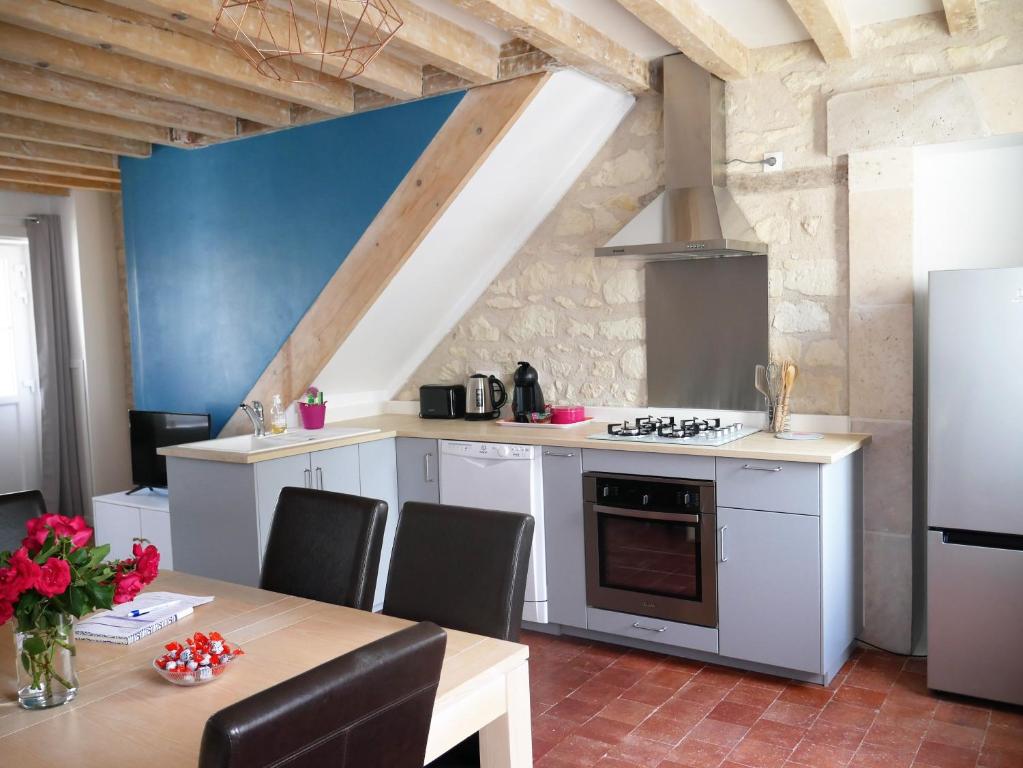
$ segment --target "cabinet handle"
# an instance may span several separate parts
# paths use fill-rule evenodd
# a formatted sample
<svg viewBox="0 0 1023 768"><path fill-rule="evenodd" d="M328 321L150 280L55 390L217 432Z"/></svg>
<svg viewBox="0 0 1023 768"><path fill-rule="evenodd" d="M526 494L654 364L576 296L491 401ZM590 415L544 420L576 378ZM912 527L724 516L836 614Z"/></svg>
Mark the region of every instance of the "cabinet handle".
<svg viewBox="0 0 1023 768"><path fill-rule="evenodd" d="M662 633L666 631L667 627L665 626L659 628L655 627L650 627L642 625L636 621L631 627L638 629L658 633Z"/></svg>
<svg viewBox="0 0 1023 768"><path fill-rule="evenodd" d="M759 467L747 464L745 464L741 469L748 470L756 471L773 472L778 472L782 471L782 466L768 467Z"/></svg>
<svg viewBox="0 0 1023 768"><path fill-rule="evenodd" d="M321 467L316 467L317 484L317 488L321 490L325 489L324 488L323 483L323 472Z"/></svg>
<svg viewBox="0 0 1023 768"><path fill-rule="evenodd" d="M425 482L430 483L434 482L432 475L431 468L431 463L432 453L424 453L424 474Z"/></svg>
<svg viewBox="0 0 1023 768"><path fill-rule="evenodd" d="M543 455L547 456L560 457L574 457L576 453L572 452L561 452L548 450L544 450Z"/></svg>
<svg viewBox="0 0 1023 768"><path fill-rule="evenodd" d="M311 488L312 486L311 469L307 468L303 470L304 478L304 488Z"/></svg>
<svg viewBox="0 0 1023 768"><path fill-rule="evenodd" d="M724 537L728 527L727 525L722 525L719 530L719 546L720 562L727 562L728 558L725 547L726 538Z"/></svg>

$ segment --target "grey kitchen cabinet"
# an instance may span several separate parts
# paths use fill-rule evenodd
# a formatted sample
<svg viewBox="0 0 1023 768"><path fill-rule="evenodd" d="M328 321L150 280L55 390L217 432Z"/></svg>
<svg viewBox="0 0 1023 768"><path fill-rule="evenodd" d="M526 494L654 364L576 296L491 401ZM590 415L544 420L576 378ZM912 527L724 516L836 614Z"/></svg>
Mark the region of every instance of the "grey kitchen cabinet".
<svg viewBox="0 0 1023 768"><path fill-rule="evenodd" d="M821 465L792 462L717 458L717 506L816 515L820 514Z"/></svg>
<svg viewBox="0 0 1023 768"><path fill-rule="evenodd" d="M402 438L396 440L398 500L402 507L406 501L418 501L432 503L439 503L439 451L438 440L423 438Z"/></svg>
<svg viewBox="0 0 1023 768"><path fill-rule="evenodd" d="M587 628L587 607L585 581L585 556L582 477L582 453L579 449L543 448L542 457L544 519L549 622L583 629Z"/></svg>
<svg viewBox="0 0 1023 768"><path fill-rule="evenodd" d="M821 572L819 520L817 516L717 507L718 536L719 652L723 656L812 673L821 672Z"/></svg>
<svg viewBox="0 0 1023 768"><path fill-rule="evenodd" d="M388 504L388 512L380 557L378 575L374 600L374 609L382 608L399 510L395 440L389 439L362 443L349 447L358 449L358 471L359 495L384 501Z"/></svg>
<svg viewBox="0 0 1023 768"><path fill-rule="evenodd" d="M360 452L361 444L312 452L308 455L312 478L313 487L322 490L356 495L360 495Z"/></svg>

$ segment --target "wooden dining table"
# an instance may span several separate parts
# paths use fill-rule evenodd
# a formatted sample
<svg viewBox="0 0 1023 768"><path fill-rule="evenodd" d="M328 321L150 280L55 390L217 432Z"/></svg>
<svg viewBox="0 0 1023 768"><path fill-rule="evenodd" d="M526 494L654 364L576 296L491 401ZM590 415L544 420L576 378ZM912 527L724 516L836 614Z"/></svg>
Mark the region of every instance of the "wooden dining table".
<svg viewBox="0 0 1023 768"><path fill-rule="evenodd" d="M16 666L11 622L0 634L0 763L4 766L142 766L146 768L197 766L202 731L209 716L222 708L411 624L405 620L181 573L163 571L151 589L216 597L212 603L196 608L193 614L129 646L79 640L76 647L80 687L76 699L62 706L33 712L19 708L16 699ZM526 768L532 764L527 646L448 629L445 655L428 740L427 763L478 730L483 768ZM191 687L174 686L161 678L151 664L167 643L200 632L216 631L245 651L224 674L208 684Z"/></svg>

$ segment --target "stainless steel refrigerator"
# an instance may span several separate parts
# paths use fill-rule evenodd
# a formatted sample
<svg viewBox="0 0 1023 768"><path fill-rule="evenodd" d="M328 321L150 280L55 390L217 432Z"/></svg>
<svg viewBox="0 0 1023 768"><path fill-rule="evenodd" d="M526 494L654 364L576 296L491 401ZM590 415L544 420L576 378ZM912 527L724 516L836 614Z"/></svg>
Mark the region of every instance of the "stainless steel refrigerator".
<svg viewBox="0 0 1023 768"><path fill-rule="evenodd" d="M1023 705L1023 268L933 271L929 276L927 493L928 641L928 684L930 688Z"/></svg>

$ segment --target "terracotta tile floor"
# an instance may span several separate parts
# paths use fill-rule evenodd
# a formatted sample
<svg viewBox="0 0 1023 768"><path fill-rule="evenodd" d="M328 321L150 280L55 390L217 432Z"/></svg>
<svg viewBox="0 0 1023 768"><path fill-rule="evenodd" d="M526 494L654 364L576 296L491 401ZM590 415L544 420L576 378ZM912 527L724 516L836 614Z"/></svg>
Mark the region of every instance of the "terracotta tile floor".
<svg viewBox="0 0 1023 768"><path fill-rule="evenodd" d="M717 768L912 768L1023 768L1023 708L989 706L981 701L928 693L925 682L925 660L860 649L828 688L571 638L525 632L522 641L529 644L535 766L542 768Z"/></svg>

